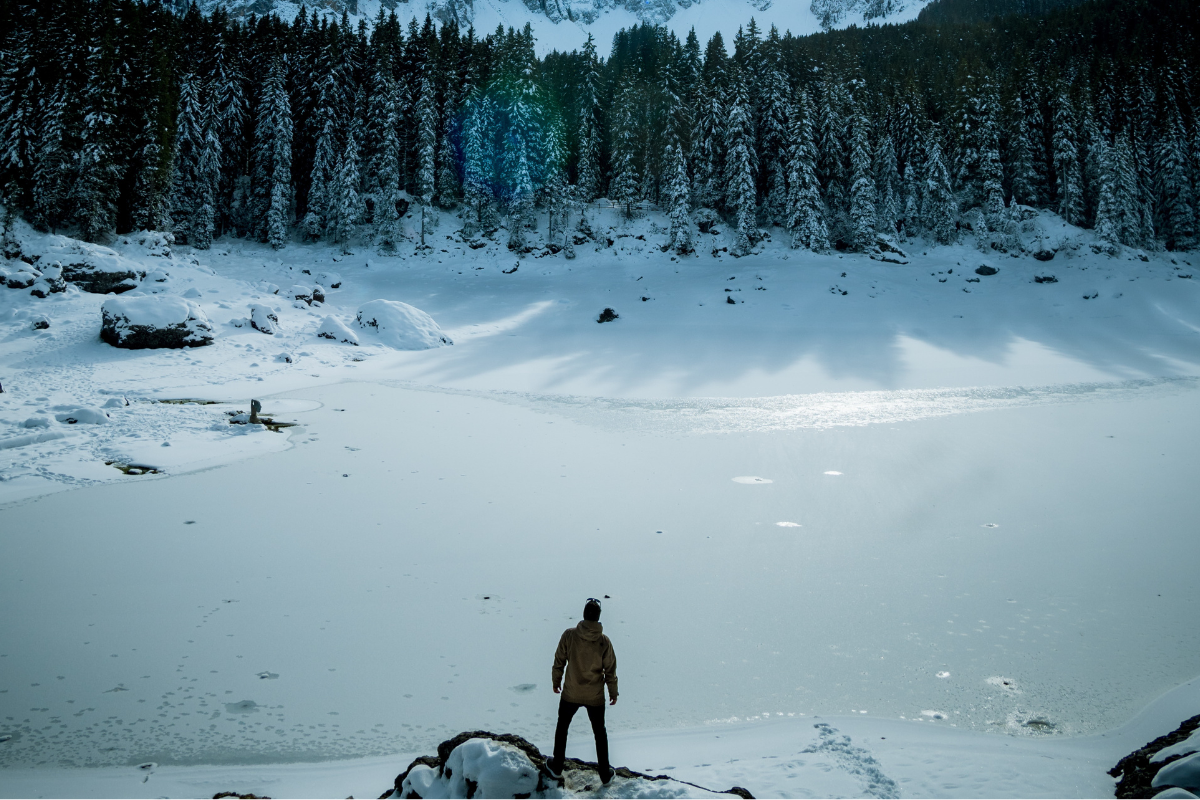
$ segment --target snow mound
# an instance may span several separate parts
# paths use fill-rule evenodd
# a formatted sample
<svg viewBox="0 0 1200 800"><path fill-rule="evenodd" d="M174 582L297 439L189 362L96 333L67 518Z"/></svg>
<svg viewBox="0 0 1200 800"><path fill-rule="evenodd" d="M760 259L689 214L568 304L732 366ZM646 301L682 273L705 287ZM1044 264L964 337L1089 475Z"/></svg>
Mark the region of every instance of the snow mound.
<svg viewBox="0 0 1200 800"><path fill-rule="evenodd" d="M102 307L101 339L113 346L129 349L194 347L211 344L213 340L213 329L207 317L196 303L177 296L150 295L140 297L112 298L105 301Z"/></svg>
<svg viewBox="0 0 1200 800"><path fill-rule="evenodd" d="M258 331L270 335L275 335L279 321L275 312L269 307L259 304L255 304L250 307L250 324L252 328Z"/></svg>
<svg viewBox="0 0 1200 800"><path fill-rule="evenodd" d="M359 342L358 336L338 318L333 316L326 316L322 322L316 334L318 337L358 346Z"/></svg>
<svg viewBox="0 0 1200 800"><path fill-rule="evenodd" d="M1162 787L1181 788L1189 790L1200 790L1200 753L1194 753L1162 768L1156 775L1151 784L1155 788Z"/></svg>
<svg viewBox="0 0 1200 800"><path fill-rule="evenodd" d="M550 777L544 770L546 759L534 745L517 735L474 731L462 733L438 745L438 755L420 757L396 778L393 791L382 796L396 798L462 798L569 797L592 796L602 787L596 765L571 759L565 761L562 782ZM603 796L613 798L653 798L751 796L746 790L736 787L726 792L716 792L665 776L651 776L618 767L611 782L603 788Z"/></svg>
<svg viewBox="0 0 1200 800"><path fill-rule="evenodd" d="M405 350L419 350L454 344L452 340L428 314L403 302L384 300L374 300L363 304L357 311L357 322L361 329L377 334L381 342L396 349Z"/></svg>
<svg viewBox="0 0 1200 800"><path fill-rule="evenodd" d="M107 424L112 422L105 412L99 409L87 407L82 407L63 413L55 414L56 421L65 424Z"/></svg>

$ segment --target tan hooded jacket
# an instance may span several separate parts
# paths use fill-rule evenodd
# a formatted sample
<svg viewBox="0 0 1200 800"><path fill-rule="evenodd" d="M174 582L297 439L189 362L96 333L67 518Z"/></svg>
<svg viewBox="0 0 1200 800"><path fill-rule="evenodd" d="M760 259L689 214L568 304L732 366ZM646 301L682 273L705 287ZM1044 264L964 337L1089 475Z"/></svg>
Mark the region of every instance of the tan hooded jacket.
<svg viewBox="0 0 1200 800"><path fill-rule="evenodd" d="M610 639L602 633L602 623L584 620L562 634L555 655L552 673L553 686L557 689L562 685L562 698L567 702L590 706L603 705L605 701L604 688L606 684L610 697L614 699L618 696L615 654ZM565 685L563 684L564 666L566 666Z"/></svg>

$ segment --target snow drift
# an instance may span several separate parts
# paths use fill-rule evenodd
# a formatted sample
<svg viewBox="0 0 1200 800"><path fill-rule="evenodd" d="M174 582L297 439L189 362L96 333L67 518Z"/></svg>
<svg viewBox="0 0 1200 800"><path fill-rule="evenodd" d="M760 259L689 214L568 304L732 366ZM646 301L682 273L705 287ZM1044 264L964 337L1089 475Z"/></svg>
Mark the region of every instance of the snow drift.
<svg viewBox="0 0 1200 800"><path fill-rule="evenodd" d="M357 323L364 330L375 333L382 343L399 350L419 350L454 344L452 340L427 313L403 302L384 300L374 300L361 305L357 313Z"/></svg>
<svg viewBox="0 0 1200 800"><path fill-rule="evenodd" d="M102 340L114 346L129 349L197 347L211 344L213 340L213 329L206 315L196 303L179 297L155 295L135 297L116 297L105 301L102 307L102 326L100 336Z"/></svg>
<svg viewBox="0 0 1200 800"><path fill-rule="evenodd" d="M463 732L438 745L438 755L420 757L396 778L393 790L381 797L402 798L466 798L568 797L589 796L601 788L597 765L572 759L566 760L561 781L551 778L544 770L546 759L534 745L524 738L511 734L495 734L485 731ZM614 778L603 790L606 797L666 798L731 796L753 798L749 792L739 786L721 793L663 775L652 776L617 767Z"/></svg>

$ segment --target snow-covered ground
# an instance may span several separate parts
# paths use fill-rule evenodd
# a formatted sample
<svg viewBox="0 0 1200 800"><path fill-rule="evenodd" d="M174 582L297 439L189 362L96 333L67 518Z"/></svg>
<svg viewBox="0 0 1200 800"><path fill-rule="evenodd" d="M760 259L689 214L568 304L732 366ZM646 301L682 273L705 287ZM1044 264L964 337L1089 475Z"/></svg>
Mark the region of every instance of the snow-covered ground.
<svg viewBox="0 0 1200 800"><path fill-rule="evenodd" d="M619 654L622 700L609 714L616 763L709 786L771 794L1090 795L1109 790L1115 759L1200 711L1193 687L1155 705L1155 725L1126 722L1162 694L1196 676L1200 644L1188 633L1197 615L1194 456L1199 441L1200 307L1189 254L1095 255L1086 236L1047 215L1036 222L1060 251L1052 262L910 245L908 265L789 251L778 240L743 258L665 255L660 218L626 223L595 209L593 223L615 246L580 245L577 259L466 245L445 213L434 251L414 258L299 244L278 252L237 240L163 257L132 241L114 248L148 273L137 291L189 298L213 324L214 344L181 350L120 350L98 340L104 295L0 290L0 737L0 794L187 794L227 788L297 796L381 792L411 759L462 729L510 730L549 748L555 709L548 674L553 646L585 597L608 595L603 620ZM403 352L355 317L372 300L400 301L428 313L453 344ZM285 429L229 424L227 412L249 411L252 398ZM321 308L286 296L291 286L336 282ZM329 316L357 334L359 346L316 337ZM253 304L278 317L274 336L249 326ZM590 754L585 722L577 723L571 750ZM161 763L147 783L129 766ZM811 727L817 714L840 734ZM49 246L27 233L27 250ZM596 324L606 306L620 318Z"/></svg>

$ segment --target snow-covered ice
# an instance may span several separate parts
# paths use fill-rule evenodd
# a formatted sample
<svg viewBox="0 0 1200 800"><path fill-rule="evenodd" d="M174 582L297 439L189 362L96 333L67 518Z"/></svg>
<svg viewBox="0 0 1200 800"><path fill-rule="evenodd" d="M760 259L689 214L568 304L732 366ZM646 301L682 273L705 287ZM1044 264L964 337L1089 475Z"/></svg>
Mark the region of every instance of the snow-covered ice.
<svg viewBox="0 0 1200 800"><path fill-rule="evenodd" d="M576 618L581 598L606 595L604 625L621 657L622 702L609 713L615 762L717 788L742 784L758 795L840 794L1087 795L1112 791L1105 769L1200 709L1195 691L1179 693L1153 725L1129 722L1159 696L1195 677L1200 645L1188 631L1199 599L1192 464L1199 441L1200 312L1186 254L1099 256L1066 242L1052 263L1057 283L1035 283L1048 269L1031 258L1005 259L998 274L958 291L980 256L967 246L912 253L908 266L767 247L747 258L670 259L652 216L610 249L579 248L578 259L514 257L496 245L474 251L452 237L423 257L387 258L322 246L267 247L219 240L208 253L133 240L110 249L146 275L118 298L68 288L37 299L28 288L0 290L0 604L0 794L182 794L234 789L293 795L382 791L410 760L457 732L483 727L522 734L547 750L555 716L547 674L556 636ZM211 321L213 344L184 350L119 350L98 339L104 302L186 298ZM411 351L358 324L357 311L378 300L419 309L453 345ZM324 306L295 308L281 287L322 285ZM256 304L279 317L274 336L227 321L249 319ZM229 424L256 399L279 427ZM66 421L83 408L106 416L107 424ZM573 729L572 748L589 749L586 720ZM361 346L317 334L345 328ZM621 314L615 324L594 324L606 306ZM133 765L158 763L145 785ZM593 226L623 224L597 211Z"/></svg>

